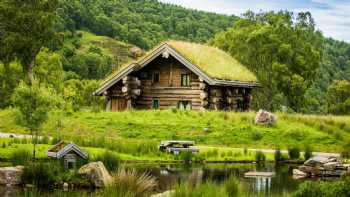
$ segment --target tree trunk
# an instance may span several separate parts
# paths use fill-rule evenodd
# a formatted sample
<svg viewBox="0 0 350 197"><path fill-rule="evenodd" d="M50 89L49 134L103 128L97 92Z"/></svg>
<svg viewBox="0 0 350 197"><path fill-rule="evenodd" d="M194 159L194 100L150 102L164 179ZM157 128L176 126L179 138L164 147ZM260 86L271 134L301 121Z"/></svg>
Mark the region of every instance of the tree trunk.
<svg viewBox="0 0 350 197"><path fill-rule="evenodd" d="M34 74L33 70L34 66L34 61L33 61L27 65L27 69L28 85L31 86L32 86L34 81Z"/></svg>

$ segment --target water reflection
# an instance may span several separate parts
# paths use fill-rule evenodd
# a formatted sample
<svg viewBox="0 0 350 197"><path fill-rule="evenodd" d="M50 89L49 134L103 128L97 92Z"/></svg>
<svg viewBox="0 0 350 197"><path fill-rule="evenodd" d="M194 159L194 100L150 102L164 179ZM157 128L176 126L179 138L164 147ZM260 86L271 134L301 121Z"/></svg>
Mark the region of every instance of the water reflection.
<svg viewBox="0 0 350 197"><path fill-rule="evenodd" d="M216 182L222 182L231 175L236 176L242 184L248 195L255 196L258 194L264 196L278 196L295 191L300 181L292 179L292 173L293 165L286 165L276 166L273 164L260 165L254 164L217 164L195 165L164 165L126 164L124 168L135 168L140 171L147 171L152 175L158 178L159 183L158 190L159 192L171 189L175 185L182 182L189 182L192 184L199 184L205 181L210 180ZM275 177L263 177L245 178L244 174L249 171L275 172Z"/></svg>

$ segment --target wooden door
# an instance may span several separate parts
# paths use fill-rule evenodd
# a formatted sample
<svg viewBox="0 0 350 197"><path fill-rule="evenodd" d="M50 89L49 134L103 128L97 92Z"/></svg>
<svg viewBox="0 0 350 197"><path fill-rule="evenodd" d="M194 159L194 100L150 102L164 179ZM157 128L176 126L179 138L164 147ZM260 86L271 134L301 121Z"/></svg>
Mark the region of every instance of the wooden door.
<svg viewBox="0 0 350 197"><path fill-rule="evenodd" d="M112 112L121 111L125 110L127 107L127 103L126 99L122 98L114 98L116 99L112 99L112 104L111 102L112 106L111 104L112 111L111 109Z"/></svg>

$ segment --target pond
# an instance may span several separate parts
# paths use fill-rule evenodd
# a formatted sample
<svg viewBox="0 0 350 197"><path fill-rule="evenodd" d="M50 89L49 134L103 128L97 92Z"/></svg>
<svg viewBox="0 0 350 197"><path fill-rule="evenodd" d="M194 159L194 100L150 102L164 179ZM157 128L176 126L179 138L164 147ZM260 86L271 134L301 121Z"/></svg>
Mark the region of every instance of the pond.
<svg viewBox="0 0 350 197"><path fill-rule="evenodd" d="M283 196L283 194L287 194L296 190L298 186L302 181L292 179L292 170L297 166L288 164L280 165L269 163L263 165L235 163L233 164L195 164L191 165L177 164L124 164L120 166L123 168L129 169L133 168L140 172L147 172L158 179L157 192L162 192L170 189L176 184L189 181L197 183L202 183L208 180L215 182L222 182L230 175L236 176L242 184L249 196ZM244 174L249 171L254 171L275 172L275 176L270 178L265 178L261 177L257 178L245 178ZM14 188L0 187L0 196L6 196L10 197L19 196L22 192L20 188Z"/></svg>
<svg viewBox="0 0 350 197"><path fill-rule="evenodd" d="M298 186L302 181L292 179L292 172L293 168L296 168L296 165L276 165L268 163L264 165L235 163L233 164L216 164L194 165L162 165L128 164L124 167L129 168L134 168L140 171L146 171L158 178L159 182L158 188L159 192L165 191L170 189L175 185L181 182L185 182L191 180L192 182L201 183L210 180L216 182L223 182L228 176L233 175L237 177L245 189L249 194L249 196L254 196L258 195L263 196L281 196L286 193L290 193L296 190ZM244 174L249 171L254 171L275 172L275 177L244 178Z"/></svg>

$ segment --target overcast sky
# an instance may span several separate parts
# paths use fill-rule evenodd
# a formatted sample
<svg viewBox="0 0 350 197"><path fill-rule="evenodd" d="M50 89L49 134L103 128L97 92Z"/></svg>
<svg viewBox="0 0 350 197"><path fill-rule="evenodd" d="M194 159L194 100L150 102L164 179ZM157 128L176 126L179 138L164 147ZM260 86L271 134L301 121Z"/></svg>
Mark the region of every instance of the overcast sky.
<svg viewBox="0 0 350 197"><path fill-rule="evenodd" d="M164 2L181 5L184 7L207 11L240 16L249 9L256 12L260 11L281 10L287 10L295 12L304 11L310 11L315 19L318 28L323 32L325 36L334 38L350 42L350 0L161 0L159 1Z"/></svg>

